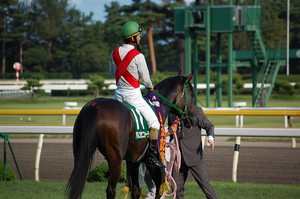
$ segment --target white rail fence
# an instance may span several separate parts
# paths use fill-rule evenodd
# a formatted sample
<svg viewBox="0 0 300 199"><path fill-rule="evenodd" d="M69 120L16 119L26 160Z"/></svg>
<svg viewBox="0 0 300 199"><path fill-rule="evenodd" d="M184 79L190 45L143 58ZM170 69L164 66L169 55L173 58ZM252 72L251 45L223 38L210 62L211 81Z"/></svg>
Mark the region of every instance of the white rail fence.
<svg viewBox="0 0 300 199"><path fill-rule="evenodd" d="M300 116L300 108L204 108L205 115L235 115L237 119L236 122L236 128L215 128L215 132L216 136L231 136L236 137L235 150L233 160L232 180L236 183L237 175L237 169L240 143L241 137L290 137L294 140L291 147L296 148L296 143L295 138L300 136L300 128L288 128L288 117L293 116ZM72 134L73 130L73 126L0 126L0 134L4 135L7 134L39 134L35 163L35 180L39 182L39 170L40 158L42 150L43 140L44 134ZM284 128L240 128L243 126L241 117L244 115L261 115L284 116ZM71 108L72 110L0 110L0 115L63 115L63 121L66 115L76 115L80 112Z"/></svg>

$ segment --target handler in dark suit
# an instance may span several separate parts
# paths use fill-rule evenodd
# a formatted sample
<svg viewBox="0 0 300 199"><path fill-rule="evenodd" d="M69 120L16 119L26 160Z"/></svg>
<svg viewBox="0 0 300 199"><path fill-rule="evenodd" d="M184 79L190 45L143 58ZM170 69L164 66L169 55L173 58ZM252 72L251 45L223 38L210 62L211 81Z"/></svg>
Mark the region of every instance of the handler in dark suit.
<svg viewBox="0 0 300 199"><path fill-rule="evenodd" d="M187 179L188 173L190 171L196 181L208 199L216 199L217 197L215 192L212 186L209 181L206 171L205 163L203 155L201 133L201 128L205 129L208 137L208 141L211 146L211 150L214 151L214 125L205 117L202 107L195 107L195 117L189 118L194 122L194 126L191 128L187 128L182 124L182 131L177 133L178 137L181 155L181 167L178 174L174 169L172 174L174 179L177 184L176 199L184 199L184 185ZM177 117L173 115L169 115L169 126L173 123L176 118Z"/></svg>

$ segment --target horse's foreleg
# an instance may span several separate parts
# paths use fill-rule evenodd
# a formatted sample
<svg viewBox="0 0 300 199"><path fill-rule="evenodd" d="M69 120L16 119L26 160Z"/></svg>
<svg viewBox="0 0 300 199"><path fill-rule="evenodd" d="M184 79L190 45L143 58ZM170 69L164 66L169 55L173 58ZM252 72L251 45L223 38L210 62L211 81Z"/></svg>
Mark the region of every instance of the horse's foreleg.
<svg viewBox="0 0 300 199"><path fill-rule="evenodd" d="M117 160L119 161L112 161L108 162L109 166L110 175L108 181L108 183L106 191L107 199L114 199L116 196L116 187L120 177L122 168L122 160Z"/></svg>
<svg viewBox="0 0 300 199"><path fill-rule="evenodd" d="M140 163L137 163L127 162L127 166L128 174L127 176L130 176L130 180L129 180L131 187L131 198L134 199L139 199L141 192L140 186L139 183L139 169Z"/></svg>
<svg viewBox="0 0 300 199"><path fill-rule="evenodd" d="M158 168L151 166L147 166L147 168L150 173L151 177L155 184L156 188L156 195L155 199L160 199L161 195L159 194L160 190L160 188L162 180L162 175L161 171L162 172L160 168Z"/></svg>

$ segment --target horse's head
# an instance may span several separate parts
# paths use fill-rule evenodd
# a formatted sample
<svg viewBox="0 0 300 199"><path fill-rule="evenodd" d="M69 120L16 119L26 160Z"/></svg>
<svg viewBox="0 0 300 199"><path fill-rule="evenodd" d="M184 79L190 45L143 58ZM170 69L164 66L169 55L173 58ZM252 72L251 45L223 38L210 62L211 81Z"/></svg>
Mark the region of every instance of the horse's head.
<svg viewBox="0 0 300 199"><path fill-rule="evenodd" d="M188 117L192 117L194 114L194 107L193 103L194 99L194 89L190 81L191 81L192 77L193 77L193 73L189 74L191 75L185 76L181 76L179 75L174 77L170 77L157 84L154 89L159 91L159 93L169 100L171 104L168 104L169 105L170 109L169 108L170 112L178 116L179 118L184 119ZM168 103L164 102L164 105Z"/></svg>

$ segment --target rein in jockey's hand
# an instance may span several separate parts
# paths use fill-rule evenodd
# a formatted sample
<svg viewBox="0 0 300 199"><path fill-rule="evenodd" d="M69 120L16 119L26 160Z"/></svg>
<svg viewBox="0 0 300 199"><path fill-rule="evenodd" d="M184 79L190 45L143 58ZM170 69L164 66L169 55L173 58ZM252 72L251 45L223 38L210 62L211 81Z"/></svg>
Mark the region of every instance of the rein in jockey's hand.
<svg viewBox="0 0 300 199"><path fill-rule="evenodd" d="M150 88L145 88L148 89L150 91L151 91L155 88L152 87Z"/></svg>

